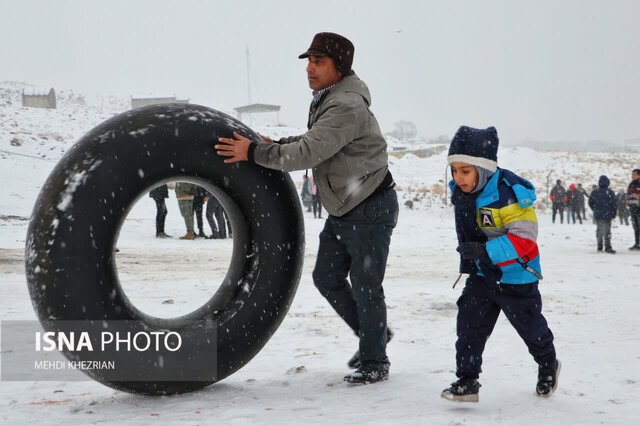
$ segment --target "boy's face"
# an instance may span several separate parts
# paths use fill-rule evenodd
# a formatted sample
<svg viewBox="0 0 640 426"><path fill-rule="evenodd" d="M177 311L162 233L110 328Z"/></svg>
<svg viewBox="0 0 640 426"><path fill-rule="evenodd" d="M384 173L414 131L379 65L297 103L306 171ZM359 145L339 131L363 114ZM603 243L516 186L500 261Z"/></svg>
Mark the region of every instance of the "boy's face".
<svg viewBox="0 0 640 426"><path fill-rule="evenodd" d="M636 173L638 172L633 171L632 174L632 181L637 179L640 178L640 174Z"/></svg>
<svg viewBox="0 0 640 426"><path fill-rule="evenodd" d="M457 186L465 193L469 193L474 190L477 184L478 180L478 172L475 166L467 163L458 162L454 162L451 164L452 176Z"/></svg>

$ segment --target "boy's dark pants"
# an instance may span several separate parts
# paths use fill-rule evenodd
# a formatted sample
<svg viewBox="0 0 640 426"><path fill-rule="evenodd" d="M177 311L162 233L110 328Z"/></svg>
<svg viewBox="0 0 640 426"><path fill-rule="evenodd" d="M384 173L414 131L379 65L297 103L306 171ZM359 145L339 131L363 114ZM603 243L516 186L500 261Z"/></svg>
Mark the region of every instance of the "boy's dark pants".
<svg viewBox="0 0 640 426"><path fill-rule="evenodd" d="M509 321L524 341L535 361L541 366L553 365L556 355L553 343L554 338L541 311L542 307L541 296L538 289L538 283L516 285L504 284L492 288L480 278L472 276L467 279L464 290L458 301L456 356L457 368L456 373L458 377L478 378L481 371L482 355L486 343L497 321L500 311L504 312Z"/></svg>
<svg viewBox="0 0 640 426"><path fill-rule="evenodd" d="M597 249L602 251L603 247L603 243L605 249L611 249L611 229L612 219L606 219L604 220L596 220L596 229Z"/></svg>
<svg viewBox="0 0 640 426"><path fill-rule="evenodd" d="M377 362L386 361L386 346L387 330L386 307L382 284L385 272L391 236L398 219L398 205L396 192L392 189L387 189L375 193L343 217L329 216L321 233L316 265L313 274L314 284L337 312L360 338L359 346L360 358L363 362ZM349 274L351 283L346 279Z"/></svg>

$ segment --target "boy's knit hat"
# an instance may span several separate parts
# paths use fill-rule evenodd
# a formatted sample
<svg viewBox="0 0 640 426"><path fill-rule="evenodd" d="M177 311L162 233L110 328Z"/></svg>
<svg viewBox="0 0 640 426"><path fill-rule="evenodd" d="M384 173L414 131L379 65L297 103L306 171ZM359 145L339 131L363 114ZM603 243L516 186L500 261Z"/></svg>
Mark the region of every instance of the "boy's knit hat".
<svg viewBox="0 0 640 426"><path fill-rule="evenodd" d="M466 126L461 126L456 133L451 142L449 149L447 160L449 165L454 162L463 162L484 168L491 172L495 172L497 168L497 153L499 141L496 129L493 126L486 129L477 129Z"/></svg>

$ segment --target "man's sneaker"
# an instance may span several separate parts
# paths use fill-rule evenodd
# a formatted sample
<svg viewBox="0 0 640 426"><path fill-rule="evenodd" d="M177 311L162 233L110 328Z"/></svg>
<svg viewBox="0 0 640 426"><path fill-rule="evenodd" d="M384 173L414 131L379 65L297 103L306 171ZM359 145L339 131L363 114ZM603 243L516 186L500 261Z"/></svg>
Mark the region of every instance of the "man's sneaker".
<svg viewBox="0 0 640 426"><path fill-rule="evenodd" d="M558 381L559 375L561 368L561 362L557 359L554 367L539 367L538 378L536 389L536 394L541 397L549 397L553 394L556 389L558 385Z"/></svg>
<svg viewBox="0 0 640 426"><path fill-rule="evenodd" d="M606 254L607 253L614 254L617 252L611 248L609 248L605 249Z"/></svg>
<svg viewBox="0 0 640 426"><path fill-rule="evenodd" d="M478 380L473 378L464 377L451 384L450 387L442 391L441 396L443 398L451 401L462 402L479 402L479 389L481 385Z"/></svg>
<svg viewBox="0 0 640 426"><path fill-rule="evenodd" d="M354 354L349 360L347 364L349 368L356 369L360 368L361 364L360 357L359 349ZM386 342L388 343L392 340L393 336L393 333L391 329L387 328L387 338Z"/></svg>
<svg viewBox="0 0 640 426"><path fill-rule="evenodd" d="M379 362L366 362L362 365L354 372L344 377L344 381L353 384L369 384L381 381L388 380L390 363L387 358L385 361Z"/></svg>
<svg viewBox="0 0 640 426"><path fill-rule="evenodd" d="M156 234L156 238L160 238L167 239L165 238L170 238L172 237L164 232L161 232Z"/></svg>
<svg viewBox="0 0 640 426"><path fill-rule="evenodd" d="M629 250L640 250L640 245L636 245L638 244L634 245L630 247L629 246Z"/></svg>

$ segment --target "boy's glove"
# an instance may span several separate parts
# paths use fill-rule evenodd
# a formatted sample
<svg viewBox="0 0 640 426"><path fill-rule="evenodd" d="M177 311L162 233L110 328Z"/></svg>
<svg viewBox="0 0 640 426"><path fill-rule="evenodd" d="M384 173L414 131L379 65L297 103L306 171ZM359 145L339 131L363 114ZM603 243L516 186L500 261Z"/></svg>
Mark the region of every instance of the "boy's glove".
<svg viewBox="0 0 640 426"><path fill-rule="evenodd" d="M480 262L487 262L491 264L490 259L486 250L486 247L484 243L476 242L466 242L459 245L456 250L460 253L463 260L476 260Z"/></svg>

